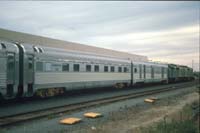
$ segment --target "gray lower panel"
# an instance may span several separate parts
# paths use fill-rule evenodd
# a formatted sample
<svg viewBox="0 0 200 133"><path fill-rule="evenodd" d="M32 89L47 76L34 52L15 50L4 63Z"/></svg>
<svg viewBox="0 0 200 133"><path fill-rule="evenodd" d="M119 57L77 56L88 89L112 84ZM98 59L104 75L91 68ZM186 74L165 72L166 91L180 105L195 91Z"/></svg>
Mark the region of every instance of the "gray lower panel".
<svg viewBox="0 0 200 133"><path fill-rule="evenodd" d="M85 89L89 88L102 87L108 87L113 85L117 83L129 83L130 85L130 80L120 80L116 81L99 81L83 82L79 82L65 83L59 84L61 83L57 84L35 84L34 86L34 90L45 88L63 87L65 87L67 91L68 90L72 90Z"/></svg>

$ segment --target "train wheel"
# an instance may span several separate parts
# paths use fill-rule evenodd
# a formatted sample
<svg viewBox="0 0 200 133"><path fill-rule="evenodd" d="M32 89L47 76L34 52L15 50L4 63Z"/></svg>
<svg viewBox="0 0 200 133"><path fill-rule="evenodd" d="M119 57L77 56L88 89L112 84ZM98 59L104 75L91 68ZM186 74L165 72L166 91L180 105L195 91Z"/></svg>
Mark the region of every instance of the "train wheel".
<svg viewBox="0 0 200 133"><path fill-rule="evenodd" d="M36 95L42 98L45 98L46 96L46 94L44 90L38 90L36 93Z"/></svg>
<svg viewBox="0 0 200 133"><path fill-rule="evenodd" d="M64 89L62 88L59 89L59 94L64 94Z"/></svg>
<svg viewBox="0 0 200 133"><path fill-rule="evenodd" d="M119 88L120 89L125 87L125 84L123 83L118 83L114 85L115 88Z"/></svg>
<svg viewBox="0 0 200 133"><path fill-rule="evenodd" d="M55 96L55 89L53 88L49 89L48 88L47 95L47 96L52 97L50 96Z"/></svg>

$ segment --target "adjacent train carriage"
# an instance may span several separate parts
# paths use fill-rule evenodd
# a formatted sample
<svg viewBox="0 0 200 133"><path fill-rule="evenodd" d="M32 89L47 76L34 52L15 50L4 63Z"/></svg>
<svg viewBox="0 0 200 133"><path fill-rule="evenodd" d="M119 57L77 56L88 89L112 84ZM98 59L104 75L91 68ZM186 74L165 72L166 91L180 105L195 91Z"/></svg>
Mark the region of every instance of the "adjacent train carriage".
<svg viewBox="0 0 200 133"><path fill-rule="evenodd" d="M13 98L17 95L18 91L19 79L19 70L18 72L19 66L19 53L18 48L15 44L8 42L0 40L0 94L4 99L8 99Z"/></svg>
<svg viewBox="0 0 200 133"><path fill-rule="evenodd" d="M193 69L186 66L179 65L173 64L169 64L168 67L168 76L169 82L173 82L184 81L192 80L193 78Z"/></svg>
<svg viewBox="0 0 200 133"><path fill-rule="evenodd" d="M180 69L179 78L178 76L180 82L181 81L187 81L192 79L193 75L192 76L193 70L192 69L186 66L182 66L181 64Z"/></svg>
<svg viewBox="0 0 200 133"><path fill-rule="evenodd" d="M133 62L133 77L132 75L133 84L138 83L151 83L160 82L167 83L168 81L167 72L168 66L165 64L150 62Z"/></svg>

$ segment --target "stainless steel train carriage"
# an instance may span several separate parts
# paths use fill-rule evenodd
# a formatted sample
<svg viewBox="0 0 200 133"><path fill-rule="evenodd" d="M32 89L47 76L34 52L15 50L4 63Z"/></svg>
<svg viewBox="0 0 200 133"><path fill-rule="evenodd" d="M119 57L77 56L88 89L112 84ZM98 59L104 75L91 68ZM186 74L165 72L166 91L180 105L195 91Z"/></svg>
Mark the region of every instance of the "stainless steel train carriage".
<svg viewBox="0 0 200 133"><path fill-rule="evenodd" d="M1 95L0 97L4 97L2 98L7 99L13 98L17 95L18 91L19 79L18 77L19 73L18 68L19 70L19 53L18 48L15 44L5 41L0 40L0 95Z"/></svg>
<svg viewBox="0 0 200 133"><path fill-rule="evenodd" d="M19 45L22 49L25 56L20 59L25 61L23 61L23 66L21 72L23 71L23 96L31 96L34 94L38 95L42 97L51 96L62 93L67 90L83 89L88 88L103 87L117 85L115 86L120 86L121 84L126 85L130 85L131 79L130 68L131 64L129 60L124 60L108 57L106 57L77 52L68 51L60 49L47 47L35 46L27 44L21 44Z"/></svg>
<svg viewBox="0 0 200 133"><path fill-rule="evenodd" d="M71 90L80 89L101 87L114 86L120 88L131 84L157 82L167 82L167 65L150 62L132 62L132 64L130 60L123 59L125 60L110 57L106 57L98 55L91 54L72 51L68 51L60 49L47 47L35 46L27 44L21 44L21 48L23 45L24 51L24 66L23 70L25 81L23 82L24 90L24 96L31 96L34 94L38 95L42 97L48 96L52 96L58 94L63 93L67 90ZM29 79L29 82L26 80Z"/></svg>

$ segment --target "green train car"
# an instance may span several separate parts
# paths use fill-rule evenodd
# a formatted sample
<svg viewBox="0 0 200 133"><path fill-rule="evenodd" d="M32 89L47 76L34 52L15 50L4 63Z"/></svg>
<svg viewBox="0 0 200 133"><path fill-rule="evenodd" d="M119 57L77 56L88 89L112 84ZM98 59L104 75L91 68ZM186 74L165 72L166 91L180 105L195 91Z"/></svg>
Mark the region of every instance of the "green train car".
<svg viewBox="0 0 200 133"><path fill-rule="evenodd" d="M188 81L193 79L193 69L189 67L181 65L172 64L168 64L168 82L173 82L184 81Z"/></svg>

